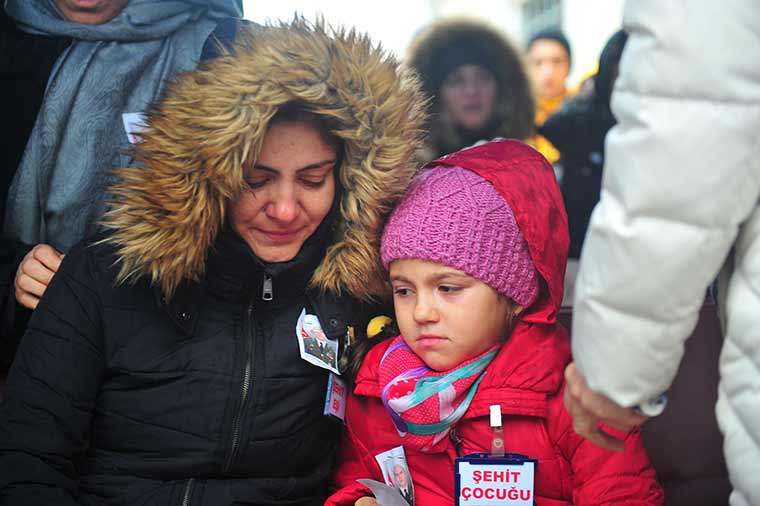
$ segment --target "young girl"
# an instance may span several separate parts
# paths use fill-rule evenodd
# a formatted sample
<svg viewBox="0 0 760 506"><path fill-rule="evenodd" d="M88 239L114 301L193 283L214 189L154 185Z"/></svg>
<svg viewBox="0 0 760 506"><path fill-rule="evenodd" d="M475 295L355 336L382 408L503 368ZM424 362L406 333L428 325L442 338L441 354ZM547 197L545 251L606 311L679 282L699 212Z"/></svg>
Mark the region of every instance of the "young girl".
<svg viewBox="0 0 760 506"><path fill-rule="evenodd" d="M563 405L563 369L570 359L568 336L556 319L561 302L568 241L567 220L551 166L538 152L520 142L505 139L451 154L426 165L390 218L381 241L382 264L389 270L400 335L376 344L363 358L346 411L347 428L332 485L337 489L326 503L331 505L376 504L369 490L355 480L363 478L385 480L377 457L402 445L417 506L453 504L455 493L454 461L458 456L491 451L494 433L489 423L490 406L499 405L503 418L503 449L508 453L519 453L537 461L533 495L538 506L599 504L659 505L664 497L637 430L627 435L625 453L612 453L595 447L574 433L571 419Z"/></svg>

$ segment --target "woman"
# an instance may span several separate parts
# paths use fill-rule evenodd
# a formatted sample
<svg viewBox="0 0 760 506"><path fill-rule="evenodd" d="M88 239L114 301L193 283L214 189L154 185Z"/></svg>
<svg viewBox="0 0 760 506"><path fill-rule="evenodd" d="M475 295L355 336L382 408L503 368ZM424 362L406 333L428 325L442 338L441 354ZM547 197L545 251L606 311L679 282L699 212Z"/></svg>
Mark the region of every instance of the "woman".
<svg viewBox="0 0 760 506"><path fill-rule="evenodd" d="M77 246L66 257L35 312L9 376L7 399L0 408L0 504L263 504L322 504L340 424L322 415L329 372L300 358L297 328L301 314L315 315L328 339L344 341L351 327L362 328L361 304L385 293L376 241L385 216L410 179L422 121L421 97L414 79L398 71L397 64L356 33L333 33L298 20L290 25L241 30L235 49L177 80L151 115L135 156L146 168L123 169L105 225L110 231L95 241Z"/></svg>
<svg viewBox="0 0 760 506"><path fill-rule="evenodd" d="M422 161L428 161L479 142L499 137L525 139L533 133L534 104L528 80L518 52L500 33L481 22L461 19L451 19L434 23L422 31L411 44L409 51L409 64L421 77L425 91L431 98L429 132L425 148L420 154Z"/></svg>

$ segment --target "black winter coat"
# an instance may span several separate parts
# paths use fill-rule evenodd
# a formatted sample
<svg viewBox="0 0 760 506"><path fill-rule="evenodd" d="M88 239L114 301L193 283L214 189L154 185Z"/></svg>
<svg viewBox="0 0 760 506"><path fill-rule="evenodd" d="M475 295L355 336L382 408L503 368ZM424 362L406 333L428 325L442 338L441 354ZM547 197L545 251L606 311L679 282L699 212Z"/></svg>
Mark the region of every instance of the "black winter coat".
<svg viewBox="0 0 760 506"><path fill-rule="evenodd" d="M602 174L604 162L604 142L608 131L614 125L615 121L608 108L598 106L593 102L582 97L574 97L557 112L549 118L539 130L561 153L560 162L563 168L562 191L567 211L570 236L569 258L579 258L591 214L600 197Z"/></svg>
<svg viewBox="0 0 760 506"><path fill-rule="evenodd" d="M617 123L609 106L619 63L628 35L621 29L608 40L600 56L598 69L587 89L565 102L561 108L547 120L539 130L560 152L560 163L563 169L562 190L567 211L570 234L569 258L579 258L592 212L600 197L604 159L604 146L607 133Z"/></svg>
<svg viewBox="0 0 760 506"><path fill-rule="evenodd" d="M185 286L168 305L147 282L114 288L115 258L109 246L78 246L67 256L33 316L8 379L8 397L0 414L0 505L139 505L322 504L340 424L322 415L329 373L300 359L295 325L302 309L317 314L328 337L343 338L349 323L361 327L355 302L311 294L305 288L325 249L306 244L294 261L265 267L252 254L245 243L228 229L218 240L203 282ZM262 300L264 275L272 274L272 301Z"/></svg>

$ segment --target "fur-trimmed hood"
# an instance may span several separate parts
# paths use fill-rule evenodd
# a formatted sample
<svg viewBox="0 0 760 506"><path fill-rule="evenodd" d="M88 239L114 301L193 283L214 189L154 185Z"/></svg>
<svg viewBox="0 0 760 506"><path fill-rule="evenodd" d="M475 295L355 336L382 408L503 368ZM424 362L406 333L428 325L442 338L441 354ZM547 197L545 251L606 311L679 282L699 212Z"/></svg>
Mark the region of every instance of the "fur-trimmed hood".
<svg viewBox="0 0 760 506"><path fill-rule="evenodd" d="M168 88L164 99L151 111L135 157L143 167L118 170L120 182L109 190L113 198L103 224L112 231L107 241L117 247L120 283L146 277L169 299L181 283L202 279L208 253L224 222L227 209L244 188L244 168L251 166L258 156L269 121L282 105L295 100L340 126L333 132L344 141L345 149L339 175L343 190L331 245L310 283L319 289L364 299L385 294L386 281L379 257L379 240L385 219L415 172L413 154L420 146L425 102L414 75L400 69L396 61L371 43L366 36L296 19L292 23L261 27L240 27L232 51L200 66L198 70L181 75Z"/></svg>
<svg viewBox="0 0 760 506"><path fill-rule="evenodd" d="M429 134L423 155L426 161L463 148L478 140L497 137L527 139L533 133L534 101L529 82L519 51L497 30L478 20L451 18L431 24L417 35L407 51L407 63L420 75L425 93L432 98L429 121ZM492 125L487 131L468 133L457 128L443 112L439 98L440 87L448 73L461 63L480 63L493 73L499 84Z"/></svg>

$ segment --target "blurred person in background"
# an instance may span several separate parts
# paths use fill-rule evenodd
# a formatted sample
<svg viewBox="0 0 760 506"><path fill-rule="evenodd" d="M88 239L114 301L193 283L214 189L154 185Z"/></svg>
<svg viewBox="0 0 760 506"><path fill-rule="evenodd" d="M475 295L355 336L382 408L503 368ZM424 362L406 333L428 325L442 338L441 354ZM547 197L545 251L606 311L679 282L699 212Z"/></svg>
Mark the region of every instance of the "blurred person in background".
<svg viewBox="0 0 760 506"><path fill-rule="evenodd" d="M568 91L566 83L571 68L572 58L571 46L565 34L554 28L549 28L536 33L530 38L526 46L526 54L527 66L536 97L535 126L538 130L549 117L559 109L568 96ZM556 147L539 132L531 138L530 143L554 165L559 159L560 155Z"/></svg>
<svg viewBox="0 0 760 506"><path fill-rule="evenodd" d="M178 72L193 69L199 60L216 56L219 43L232 40L243 7L240 0L180 0L169 2L138 0L7 0L0 5L0 107L7 121L6 138L0 153L0 226L4 223L0 246L0 370L7 368L28 320L68 249L95 229L95 222L104 209L102 191L112 167L130 165L131 159L124 153L130 142L127 129L138 128L139 117L162 92L166 82Z"/></svg>
<svg viewBox="0 0 760 506"><path fill-rule="evenodd" d="M604 144L607 133L616 123L610 107L610 102L613 86L618 74L618 66L628 35L621 29L608 40L600 56L597 73L586 82L578 94L568 99L560 109L550 117L538 131L560 151L559 163L562 168L562 192L568 216L570 239L569 256L565 289L566 305L571 304L581 249L592 211L600 196L603 166L605 155Z"/></svg>
<svg viewBox="0 0 760 506"><path fill-rule="evenodd" d="M732 0L723 2L638 0L625 3L623 27L629 35L612 99L612 110L618 122L608 135L601 200L593 212L581 258L573 315L572 347L575 364L568 365L566 405L573 416L575 430L599 446L622 450L621 441L600 430L599 421L625 430L664 410L663 394L671 385L684 353L684 341L693 333L708 287L722 270L717 289L725 338L722 344L716 414L724 439L725 458L733 490L730 499L732 506L760 505L760 323L760 113L760 64L747 58L760 53L760 5L754 0ZM698 396L689 402L703 402Z"/></svg>
<svg viewBox="0 0 760 506"><path fill-rule="evenodd" d="M503 138L527 139L533 131L534 105L527 76L519 53L509 41L495 29L480 21L461 19L449 19L434 23L423 29L413 41L408 51L408 64L420 75L425 92L431 98L428 136L425 147L420 154L421 161L427 161L472 145L479 141Z"/></svg>

